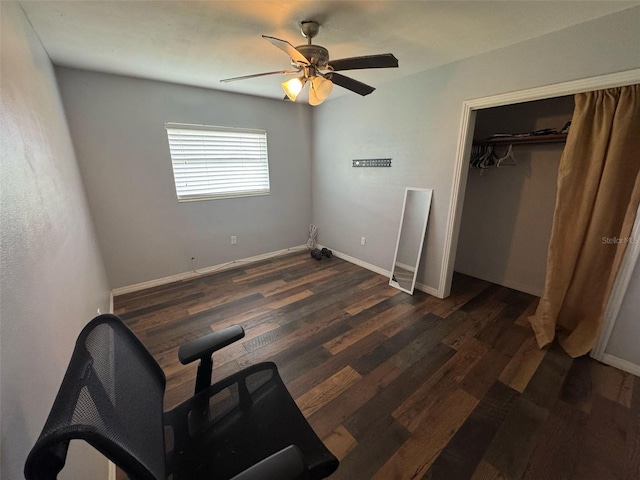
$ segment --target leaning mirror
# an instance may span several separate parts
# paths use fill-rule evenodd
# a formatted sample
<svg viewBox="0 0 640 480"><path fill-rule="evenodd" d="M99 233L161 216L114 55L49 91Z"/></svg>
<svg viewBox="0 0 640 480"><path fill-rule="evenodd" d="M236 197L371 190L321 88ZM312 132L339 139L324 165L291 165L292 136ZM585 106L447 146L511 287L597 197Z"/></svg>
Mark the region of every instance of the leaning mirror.
<svg viewBox="0 0 640 480"><path fill-rule="evenodd" d="M419 263L424 243L432 195L433 190L407 187L405 193L399 231L389 284L412 295L415 286Z"/></svg>

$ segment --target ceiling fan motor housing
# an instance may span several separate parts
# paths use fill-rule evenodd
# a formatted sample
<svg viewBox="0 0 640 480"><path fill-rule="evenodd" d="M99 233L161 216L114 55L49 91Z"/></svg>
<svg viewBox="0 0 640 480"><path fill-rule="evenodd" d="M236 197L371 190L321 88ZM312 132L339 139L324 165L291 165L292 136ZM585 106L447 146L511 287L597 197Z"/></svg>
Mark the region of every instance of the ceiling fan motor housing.
<svg viewBox="0 0 640 480"><path fill-rule="evenodd" d="M307 20L300 22L301 34L306 38L310 39L314 37L318 34L320 26L318 22Z"/></svg>
<svg viewBox="0 0 640 480"><path fill-rule="evenodd" d="M329 59L329 53L327 49L318 45L307 44L294 47L313 65L319 68L324 68L327 66Z"/></svg>

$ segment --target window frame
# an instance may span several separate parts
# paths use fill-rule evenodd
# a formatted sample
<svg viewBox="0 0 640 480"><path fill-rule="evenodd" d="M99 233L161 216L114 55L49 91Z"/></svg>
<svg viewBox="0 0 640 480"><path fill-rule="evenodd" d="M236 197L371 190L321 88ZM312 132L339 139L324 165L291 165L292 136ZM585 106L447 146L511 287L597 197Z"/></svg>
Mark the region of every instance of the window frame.
<svg viewBox="0 0 640 480"><path fill-rule="evenodd" d="M257 129L181 123L171 122L166 122L165 127L171 162L173 183L178 202L188 202L234 198L261 196L270 195L270 173L268 155L267 131L263 129ZM194 194L181 193L180 182L176 172L176 164L186 160L174 157L175 149L179 148L179 144L172 144L171 134L178 135L180 130L194 132L200 131L221 133L256 135L261 138L256 141L260 146L260 159L248 162L267 171L261 178L264 182L259 190L241 187L235 190L226 192L216 192L212 187L212 191ZM216 173L202 175L202 181L216 177ZM243 160L236 158L230 161L242 164ZM209 164L215 164L217 159L211 159ZM241 176L242 165L238 167ZM259 143L264 141L264 147ZM224 158L219 161L224 162ZM205 164L206 160L201 163Z"/></svg>

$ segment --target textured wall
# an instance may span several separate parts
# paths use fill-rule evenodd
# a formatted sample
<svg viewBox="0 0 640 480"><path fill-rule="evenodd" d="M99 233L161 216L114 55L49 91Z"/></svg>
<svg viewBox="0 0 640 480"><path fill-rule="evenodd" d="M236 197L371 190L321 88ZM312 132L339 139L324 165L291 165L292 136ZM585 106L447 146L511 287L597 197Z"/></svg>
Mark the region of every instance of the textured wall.
<svg viewBox="0 0 640 480"><path fill-rule="evenodd" d="M0 257L1 417L1 474L7 480L21 478L25 459L41 430L60 384L78 332L100 307L105 312L109 306L109 291L70 138L51 62L16 2L1 1L1 107L0 111L1 165L1 241ZM71 466L61 478L107 478L107 461L89 447L85 453L73 447Z"/></svg>
<svg viewBox="0 0 640 480"><path fill-rule="evenodd" d="M426 246L417 281L434 288L438 288L442 266L463 101L493 95L640 67L638 48L640 41L640 6L626 11L408 77L399 81L382 85L372 94L363 98L356 95L329 100L314 110L313 189L313 221L319 228L319 241L329 247L385 269L391 268L404 188L408 186L434 189ZM392 168L351 168L351 159L393 157ZM368 237L366 246L361 246L359 240L362 235ZM412 59L399 58L400 68Z"/></svg>
<svg viewBox="0 0 640 480"><path fill-rule="evenodd" d="M56 71L78 159L112 288L119 287L191 271L191 257L195 257L199 268L270 252L305 243L311 218L311 107L281 101L119 76L62 68ZM267 130L271 195L180 203L176 200L165 122L201 124L263 129ZM237 245L230 245L230 235L237 235Z"/></svg>

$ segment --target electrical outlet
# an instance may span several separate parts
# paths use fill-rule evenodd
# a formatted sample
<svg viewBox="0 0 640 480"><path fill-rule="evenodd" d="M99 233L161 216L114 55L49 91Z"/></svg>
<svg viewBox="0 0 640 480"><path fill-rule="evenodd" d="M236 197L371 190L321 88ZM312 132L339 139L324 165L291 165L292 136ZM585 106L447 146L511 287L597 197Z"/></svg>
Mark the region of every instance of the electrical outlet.
<svg viewBox="0 0 640 480"><path fill-rule="evenodd" d="M237 238L234 234L232 237L231 235L231 244L233 245L237 244Z"/></svg>
<svg viewBox="0 0 640 480"><path fill-rule="evenodd" d="M366 245L366 237L362 236L361 239L361 244L362 246Z"/></svg>

